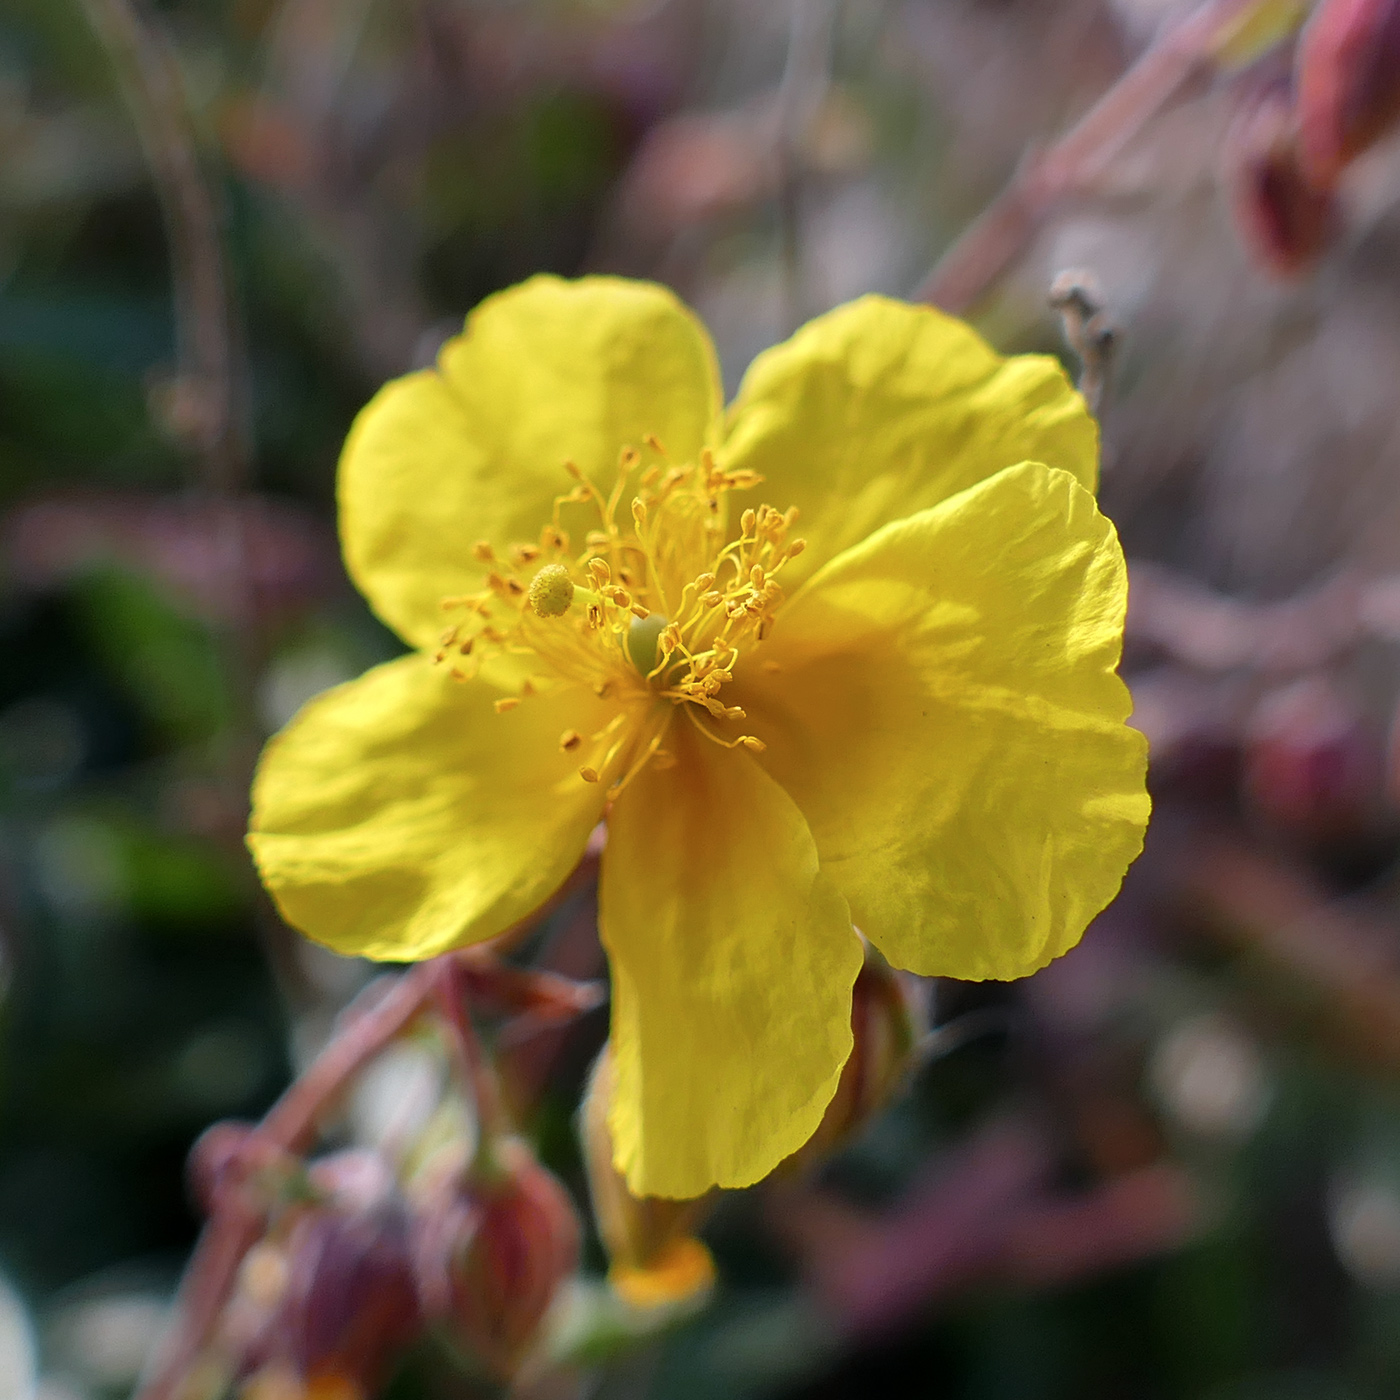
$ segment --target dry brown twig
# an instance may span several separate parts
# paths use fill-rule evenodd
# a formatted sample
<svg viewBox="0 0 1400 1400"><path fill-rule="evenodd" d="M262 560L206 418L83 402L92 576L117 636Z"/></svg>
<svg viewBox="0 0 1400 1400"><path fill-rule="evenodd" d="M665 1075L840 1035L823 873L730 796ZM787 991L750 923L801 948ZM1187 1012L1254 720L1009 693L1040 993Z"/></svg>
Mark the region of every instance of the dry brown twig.
<svg viewBox="0 0 1400 1400"><path fill-rule="evenodd" d="M83 0L91 25L110 55L136 128L162 210L171 257L178 360L177 376L162 394L166 424L192 445L201 467L201 485L211 493L224 494L246 487L250 455L234 322L221 240L220 211L213 189L201 169L195 130L175 55L161 31L141 14L137 0Z"/></svg>
<svg viewBox="0 0 1400 1400"><path fill-rule="evenodd" d="M1091 413L1099 417L1118 342L1118 332L1107 317L1095 275L1086 269L1068 269L1055 276L1048 297L1050 306L1060 314L1066 341L1080 361L1079 388Z"/></svg>

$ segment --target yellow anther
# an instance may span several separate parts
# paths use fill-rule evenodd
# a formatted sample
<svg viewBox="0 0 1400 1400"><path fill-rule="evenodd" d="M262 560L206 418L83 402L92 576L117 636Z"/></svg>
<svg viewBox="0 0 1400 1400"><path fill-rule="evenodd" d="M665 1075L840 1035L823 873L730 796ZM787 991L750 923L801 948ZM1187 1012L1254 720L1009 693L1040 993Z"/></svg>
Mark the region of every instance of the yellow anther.
<svg viewBox="0 0 1400 1400"><path fill-rule="evenodd" d="M765 751L767 746L763 741L752 735L746 735L741 737L740 743L746 748L755 753L761 753Z"/></svg>
<svg viewBox="0 0 1400 1400"><path fill-rule="evenodd" d="M746 537L751 536L754 532L757 518L756 513L752 508L748 508L741 514L741 534Z"/></svg>
<svg viewBox="0 0 1400 1400"><path fill-rule="evenodd" d="M794 558L801 554L806 548L806 539L798 538L793 540L787 545L786 554L787 558Z"/></svg>
<svg viewBox="0 0 1400 1400"><path fill-rule="evenodd" d="M527 564L533 562L540 557L541 550L534 545L524 544L512 546L511 555L519 564Z"/></svg>
<svg viewBox="0 0 1400 1400"><path fill-rule="evenodd" d="M561 736L559 742L560 749L565 752L570 752L578 748L582 742L582 736L577 730L571 729L564 732Z"/></svg>
<svg viewBox="0 0 1400 1400"><path fill-rule="evenodd" d="M474 638L468 638L461 642L458 648L460 654L464 656L470 655L472 651L474 643Z"/></svg>
<svg viewBox="0 0 1400 1400"><path fill-rule="evenodd" d="M542 549L563 552L567 552L569 545L569 536L564 530L552 525L547 525L542 529L540 538Z"/></svg>
<svg viewBox="0 0 1400 1400"><path fill-rule="evenodd" d="M617 586L613 586L604 590L605 596L621 608L630 608L632 601L630 593L624 588Z"/></svg>
<svg viewBox="0 0 1400 1400"><path fill-rule="evenodd" d="M588 569L597 586L601 587L609 583L611 579L611 572L608 563L598 557L589 561Z"/></svg>
<svg viewBox="0 0 1400 1400"><path fill-rule="evenodd" d="M756 564L750 568L749 577L751 583L755 586L760 586L764 583L766 575L762 567Z"/></svg>
<svg viewBox="0 0 1400 1400"><path fill-rule="evenodd" d="M630 446L623 449L619 458L619 465L625 471L636 465L640 458L640 454L636 448Z"/></svg>
<svg viewBox="0 0 1400 1400"><path fill-rule="evenodd" d="M440 635L439 642L440 646L449 646L454 643L458 634L458 629L454 627L446 630Z"/></svg>
<svg viewBox="0 0 1400 1400"><path fill-rule="evenodd" d="M645 525L647 517L647 508L645 502L639 498L635 498L632 502L631 509L634 521L639 526Z"/></svg>
<svg viewBox="0 0 1400 1400"><path fill-rule="evenodd" d="M579 775L585 782L594 783L599 782L599 774L596 769L586 766L582 766L579 770Z"/></svg>
<svg viewBox="0 0 1400 1400"><path fill-rule="evenodd" d="M694 585L697 591L704 592L712 588L716 581L716 575L712 572L707 571L698 576L694 582Z"/></svg>
<svg viewBox="0 0 1400 1400"><path fill-rule="evenodd" d="M647 433L643 439L644 443L654 451L665 455L665 449L656 435L652 433Z"/></svg>
<svg viewBox="0 0 1400 1400"><path fill-rule="evenodd" d="M609 545L610 537L606 532L594 530L587 533L585 537L585 544L592 549L603 548Z"/></svg>
<svg viewBox="0 0 1400 1400"><path fill-rule="evenodd" d="M639 604L632 603L630 610L637 619L643 619L647 618L651 615L648 609Z"/></svg>
<svg viewBox="0 0 1400 1400"><path fill-rule="evenodd" d="M543 567L536 574L529 587L529 602L535 613L542 617L559 617L568 612L572 604L575 589L567 568L561 564L551 564Z"/></svg>
<svg viewBox="0 0 1400 1400"><path fill-rule="evenodd" d="M494 702L495 711L499 714L505 713L518 707L522 701L517 697L503 697Z"/></svg>
<svg viewBox="0 0 1400 1400"><path fill-rule="evenodd" d="M707 607L715 607L723 601L723 596L720 592L712 590L704 595L700 600L703 605Z"/></svg>
<svg viewBox="0 0 1400 1400"><path fill-rule="evenodd" d="M485 540L479 540L474 545L472 551L474 558L480 562L487 563L494 561L495 553L490 543Z"/></svg>
<svg viewBox="0 0 1400 1400"><path fill-rule="evenodd" d="M468 676L460 669L455 667L450 670L449 674L452 680L460 682L466 680Z"/></svg>
<svg viewBox="0 0 1400 1400"><path fill-rule="evenodd" d="M571 460L566 460L563 464L563 468L566 473L576 480L583 481L583 474L580 468Z"/></svg>

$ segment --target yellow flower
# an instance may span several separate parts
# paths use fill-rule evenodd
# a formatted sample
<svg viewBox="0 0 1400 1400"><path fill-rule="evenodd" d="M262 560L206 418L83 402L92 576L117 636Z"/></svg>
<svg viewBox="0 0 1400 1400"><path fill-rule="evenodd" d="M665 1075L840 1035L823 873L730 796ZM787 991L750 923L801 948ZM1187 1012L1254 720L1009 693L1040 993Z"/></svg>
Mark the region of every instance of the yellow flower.
<svg viewBox="0 0 1400 1400"><path fill-rule="evenodd" d="M1117 674L1126 586L1120 545L1095 503L1096 433L1080 399L1048 357L999 358L967 327L932 310L870 296L822 317L756 360L726 413L710 340L694 316L663 288L619 280L537 278L485 301L432 368L388 384L357 418L340 462L339 501L347 567L380 616L417 650L315 700L267 747L255 784L250 847L289 922L340 952L412 960L494 936L541 905L575 865L600 818L609 826L600 884L601 931L611 961L616 1085L610 1120L619 1165L635 1194L681 1198L759 1180L815 1131L850 1050L851 987L863 961L855 924L900 968L964 978L1019 978L1067 950L1116 891L1146 826L1145 749Z"/></svg>

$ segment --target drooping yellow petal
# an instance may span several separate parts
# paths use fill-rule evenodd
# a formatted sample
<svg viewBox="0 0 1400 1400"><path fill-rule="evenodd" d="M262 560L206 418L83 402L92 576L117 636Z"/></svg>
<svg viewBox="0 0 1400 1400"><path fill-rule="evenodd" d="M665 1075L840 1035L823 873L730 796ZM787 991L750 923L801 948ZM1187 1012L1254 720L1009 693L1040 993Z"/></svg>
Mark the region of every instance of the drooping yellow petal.
<svg viewBox="0 0 1400 1400"><path fill-rule="evenodd" d="M655 285L599 276L572 282L541 275L482 303L468 318L465 333L446 344L436 366L386 385L357 417L342 454L338 486L342 543L349 573L382 619L415 646L430 647L443 627L440 599L479 588L483 568L472 554L474 543L536 543L556 499L574 485L561 467L570 459L604 492L611 488L620 451L654 433L676 462L693 461L713 430L721 403L714 353L702 324L671 293ZM588 520L581 507L571 507L564 526Z"/></svg>
<svg viewBox="0 0 1400 1400"><path fill-rule="evenodd" d="M1067 473L1022 463L921 514L891 524L829 564L783 612L762 655L780 670L744 666L733 688L751 729L769 744L761 761L804 811L827 872L847 896L855 922L896 965L921 973L974 979L1022 977L1068 949L1114 894L1141 845L1150 805L1144 788L1146 740L1123 722L1131 710L1128 691L1117 674L1127 577L1116 534L1087 492Z"/></svg>
<svg viewBox="0 0 1400 1400"><path fill-rule="evenodd" d="M796 533L807 539L808 551L784 570L783 583L789 590L827 560L890 521L927 508L1013 464L1032 459L1065 469L1092 491L1097 482L1097 430L1082 401L1053 357L1035 355L1000 357L968 325L929 308L869 295L815 319L788 340L756 357L728 414L723 460L727 467L754 469L766 478L757 495L780 510L796 505L800 512Z"/></svg>
<svg viewBox="0 0 1400 1400"><path fill-rule="evenodd" d="M540 906L575 865L603 808L602 785L581 780L576 757L560 751L559 736L567 728L597 729L610 712L581 686L533 696L505 714L493 710L498 693L482 681L458 684L417 654L385 664L309 703L265 749L255 781L249 843L263 879L289 923L340 952L390 960L416 960L495 935Z"/></svg>
<svg viewBox="0 0 1400 1400"><path fill-rule="evenodd" d="M724 750L703 739L678 715L667 742L680 762L666 771L649 766L621 796L611 813L601 886L601 924L613 977L612 1043L617 1079L609 1117L618 1164L634 1194L680 1198L698 1196L713 1186L742 1187L759 1180L810 1137L830 1100L851 1047L851 989L863 959L844 900L820 871L812 837L792 800L741 750Z"/></svg>

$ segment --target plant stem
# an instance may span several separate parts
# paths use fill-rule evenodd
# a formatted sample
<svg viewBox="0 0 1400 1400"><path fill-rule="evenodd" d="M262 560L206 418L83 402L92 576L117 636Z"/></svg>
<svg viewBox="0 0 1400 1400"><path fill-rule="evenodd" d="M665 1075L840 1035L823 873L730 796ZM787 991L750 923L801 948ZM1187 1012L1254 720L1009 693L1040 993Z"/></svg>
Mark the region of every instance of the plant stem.
<svg viewBox="0 0 1400 1400"><path fill-rule="evenodd" d="M1024 252L1065 197L1086 188L1190 81L1215 67L1218 46L1258 0L1208 0L1179 24L1161 34L1067 133L1046 149L1029 154L1005 188L949 248L912 296L958 315L972 307Z"/></svg>

